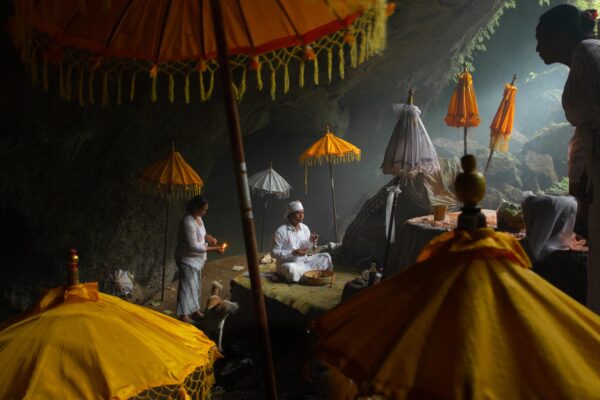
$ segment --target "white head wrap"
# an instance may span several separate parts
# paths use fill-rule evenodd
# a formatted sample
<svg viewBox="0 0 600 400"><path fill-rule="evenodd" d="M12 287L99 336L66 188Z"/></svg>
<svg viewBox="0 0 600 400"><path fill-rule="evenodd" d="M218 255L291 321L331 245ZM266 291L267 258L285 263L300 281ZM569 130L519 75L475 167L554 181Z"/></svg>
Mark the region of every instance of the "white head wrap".
<svg viewBox="0 0 600 400"><path fill-rule="evenodd" d="M287 218L289 215L297 211L304 210L304 209L300 201L296 200L289 203L288 204L286 208L286 214L283 216Z"/></svg>

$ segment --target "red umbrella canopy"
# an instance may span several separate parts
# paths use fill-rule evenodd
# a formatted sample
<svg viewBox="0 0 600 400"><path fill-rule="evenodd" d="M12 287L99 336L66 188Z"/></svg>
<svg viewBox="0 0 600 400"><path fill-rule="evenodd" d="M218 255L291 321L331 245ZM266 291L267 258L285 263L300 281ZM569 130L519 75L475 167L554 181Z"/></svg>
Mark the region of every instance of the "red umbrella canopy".
<svg viewBox="0 0 600 400"><path fill-rule="evenodd" d="M153 81L153 100L156 100L156 80L159 75L168 77L169 97L173 102L175 95L175 75L185 76L184 90L186 102L190 97L190 77L198 76L202 101L210 98L213 88L217 49L210 1L164 0L101 0L93 1L71 0L42 0L35 2L28 0L16 0L16 43L21 50L25 61L30 64L34 80L39 75L37 62L42 61L44 82L47 87L48 64L56 65L60 76L61 94L66 98L74 97L72 86L77 81L79 101L83 103L86 86L90 103L94 98L92 85L95 77L102 76L103 104L108 103L108 92L117 92L117 103L121 100L124 79L128 78L130 99L134 96L136 73L149 74ZM256 72L258 88L262 88L263 65L270 73L271 93L274 97L277 85L276 72L282 72L284 91L289 89L289 63L296 62L299 66L298 75L299 85L304 86L305 62L313 63L315 84L319 83L318 65L319 53L326 53L329 81L332 75L333 53L337 56L340 76L344 75L345 51L349 49L351 66L355 66L383 49L385 41L385 22L393 7L383 0L222 0L228 50L231 55L230 67L236 71L235 93L240 98L246 90L246 70L250 68Z"/></svg>

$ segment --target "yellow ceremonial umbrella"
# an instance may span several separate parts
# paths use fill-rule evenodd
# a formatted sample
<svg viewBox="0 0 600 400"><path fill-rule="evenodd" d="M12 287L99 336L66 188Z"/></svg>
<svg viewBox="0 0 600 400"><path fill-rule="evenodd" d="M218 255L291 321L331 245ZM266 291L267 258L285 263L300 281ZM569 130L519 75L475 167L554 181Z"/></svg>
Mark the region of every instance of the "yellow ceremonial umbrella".
<svg viewBox="0 0 600 400"><path fill-rule="evenodd" d="M489 166L495 149L496 150L503 152L508 152L509 143L513 126L515 109L515 100L517 91L517 87L514 85L518 75L514 75L511 84L506 84L501 102L494 118L490 126L491 131L490 138L490 153L485 168L485 172L487 172Z"/></svg>
<svg viewBox="0 0 600 400"><path fill-rule="evenodd" d="M180 153L175 151L173 144L171 150L167 157L156 162L147 167L142 173L139 178L141 187L144 192L165 198L167 202L166 213L165 233L163 259L162 281L161 292L161 302L164 298L166 259L168 237L169 215L169 207L171 199L182 198L187 198L201 193L203 182L201 178L183 158Z"/></svg>
<svg viewBox="0 0 600 400"><path fill-rule="evenodd" d="M72 249L70 265L70 282L68 286L51 289L45 292L32 309L0 328L0 358L3 362L0 377L0 399L182 399L203 399L209 397L214 383L213 362L220 356L213 341L192 325L184 323L159 312L98 292L97 282L79 283L77 276L77 253Z"/></svg>
<svg viewBox="0 0 600 400"><path fill-rule="evenodd" d="M318 164L320 165L324 162L328 162L330 177L333 214L333 218L335 233L335 241L337 242L339 238L337 223L335 202L334 181L331 165L346 162L360 161L361 150L352 144L334 135L327 125L326 130L326 134L312 145L300 155L300 164L305 167L305 189L307 186L307 167Z"/></svg>
<svg viewBox="0 0 600 400"><path fill-rule="evenodd" d="M455 127L464 127L464 155L467 155L467 132L469 127L475 127L479 125L480 121L479 113L472 78L465 64L463 72L459 74L457 85L452 95L448 109L447 115L444 120L448 126Z"/></svg>
<svg viewBox="0 0 600 400"><path fill-rule="evenodd" d="M356 295L316 320L314 328L320 339L316 349L316 356L327 363L350 397L378 395L390 400L419 398L438 399L488 398L499 399L556 398L596 398L600 389L600 317L531 271L531 263L519 242L511 235L486 228L467 228L477 226L475 201L483 196L485 185L483 175L474 172L474 156L468 156L462 159L464 169L468 157L471 172L459 175L456 181L457 193L465 205L456 230L438 236L423 249L415 265Z"/></svg>

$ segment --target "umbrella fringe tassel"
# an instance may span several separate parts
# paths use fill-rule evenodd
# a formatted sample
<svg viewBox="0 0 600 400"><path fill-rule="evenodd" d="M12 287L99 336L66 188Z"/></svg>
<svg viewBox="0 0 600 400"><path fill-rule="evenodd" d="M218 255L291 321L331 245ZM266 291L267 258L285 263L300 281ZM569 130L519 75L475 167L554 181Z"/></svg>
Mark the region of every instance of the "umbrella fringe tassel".
<svg viewBox="0 0 600 400"><path fill-rule="evenodd" d="M70 47L57 42L54 38L35 29L29 21L29 11L16 8L15 19L23 22L23 32L14 40L22 57L30 72L33 85L42 78L45 90L49 90L49 62L53 71L61 97L73 100L77 97L81 106L85 104L84 96L88 97L88 104L94 104L94 79L96 70L102 77L102 105L122 104L123 79L130 79L129 98L132 102L136 93L135 81L137 72L149 72L151 83L151 102L156 102L160 92L165 91L170 102L175 103L176 73L185 76L182 90L186 105L190 102L189 85L190 74L198 71L199 77L200 100L204 102L211 98L214 87L214 74L220 65L212 59L171 62L150 62L139 59L133 60L117 57L106 58L86 49ZM312 62L314 85L320 85L319 63L324 64L322 74L327 73L327 82L332 83L335 67L339 72L339 77L344 80L347 65L354 68L385 48L387 13L387 0L374 0L374 6L368 9L343 30L336 31L315 40L308 45L304 44L285 48L271 50L257 55L239 54L233 55L229 61L232 69L241 80L237 83L237 100L241 100L247 89L246 77L248 68L255 69L257 89L262 90L264 85L261 66L266 63L270 69L270 97L276 99L278 78L283 80L283 92L288 93L290 89L290 64L298 63L298 87L305 87L306 62ZM79 68L79 93L74 95L72 77L73 68ZM111 92L108 87L108 80L113 72L118 77L117 88ZM84 93L82 81L85 74L84 69L88 71L88 92ZM158 71L164 71L168 84L163 86L158 77ZM94 66L90 65L90 61L95 61ZM117 97L111 102L110 96ZM38 69L38 61L43 63Z"/></svg>

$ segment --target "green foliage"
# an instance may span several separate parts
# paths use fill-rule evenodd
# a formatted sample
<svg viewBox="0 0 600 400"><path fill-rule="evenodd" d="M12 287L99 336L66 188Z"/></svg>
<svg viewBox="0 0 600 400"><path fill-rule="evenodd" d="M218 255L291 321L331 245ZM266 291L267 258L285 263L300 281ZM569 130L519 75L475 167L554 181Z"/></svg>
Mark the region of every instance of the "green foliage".
<svg viewBox="0 0 600 400"><path fill-rule="evenodd" d="M457 57L450 72L454 78L462 70L462 66L466 64L469 70L474 70L472 62L473 54L477 51L485 51L486 49L484 42L490 39L499 23L500 19L506 10L512 8L516 8L516 0L506 0L500 7L485 26L480 29L478 33L474 35L473 39L467 43L464 49Z"/></svg>
<svg viewBox="0 0 600 400"><path fill-rule="evenodd" d="M549 188L546 191L547 194L552 195L562 196L563 195L567 195L569 191L569 181L568 177L563 177L562 179L554 184Z"/></svg>

